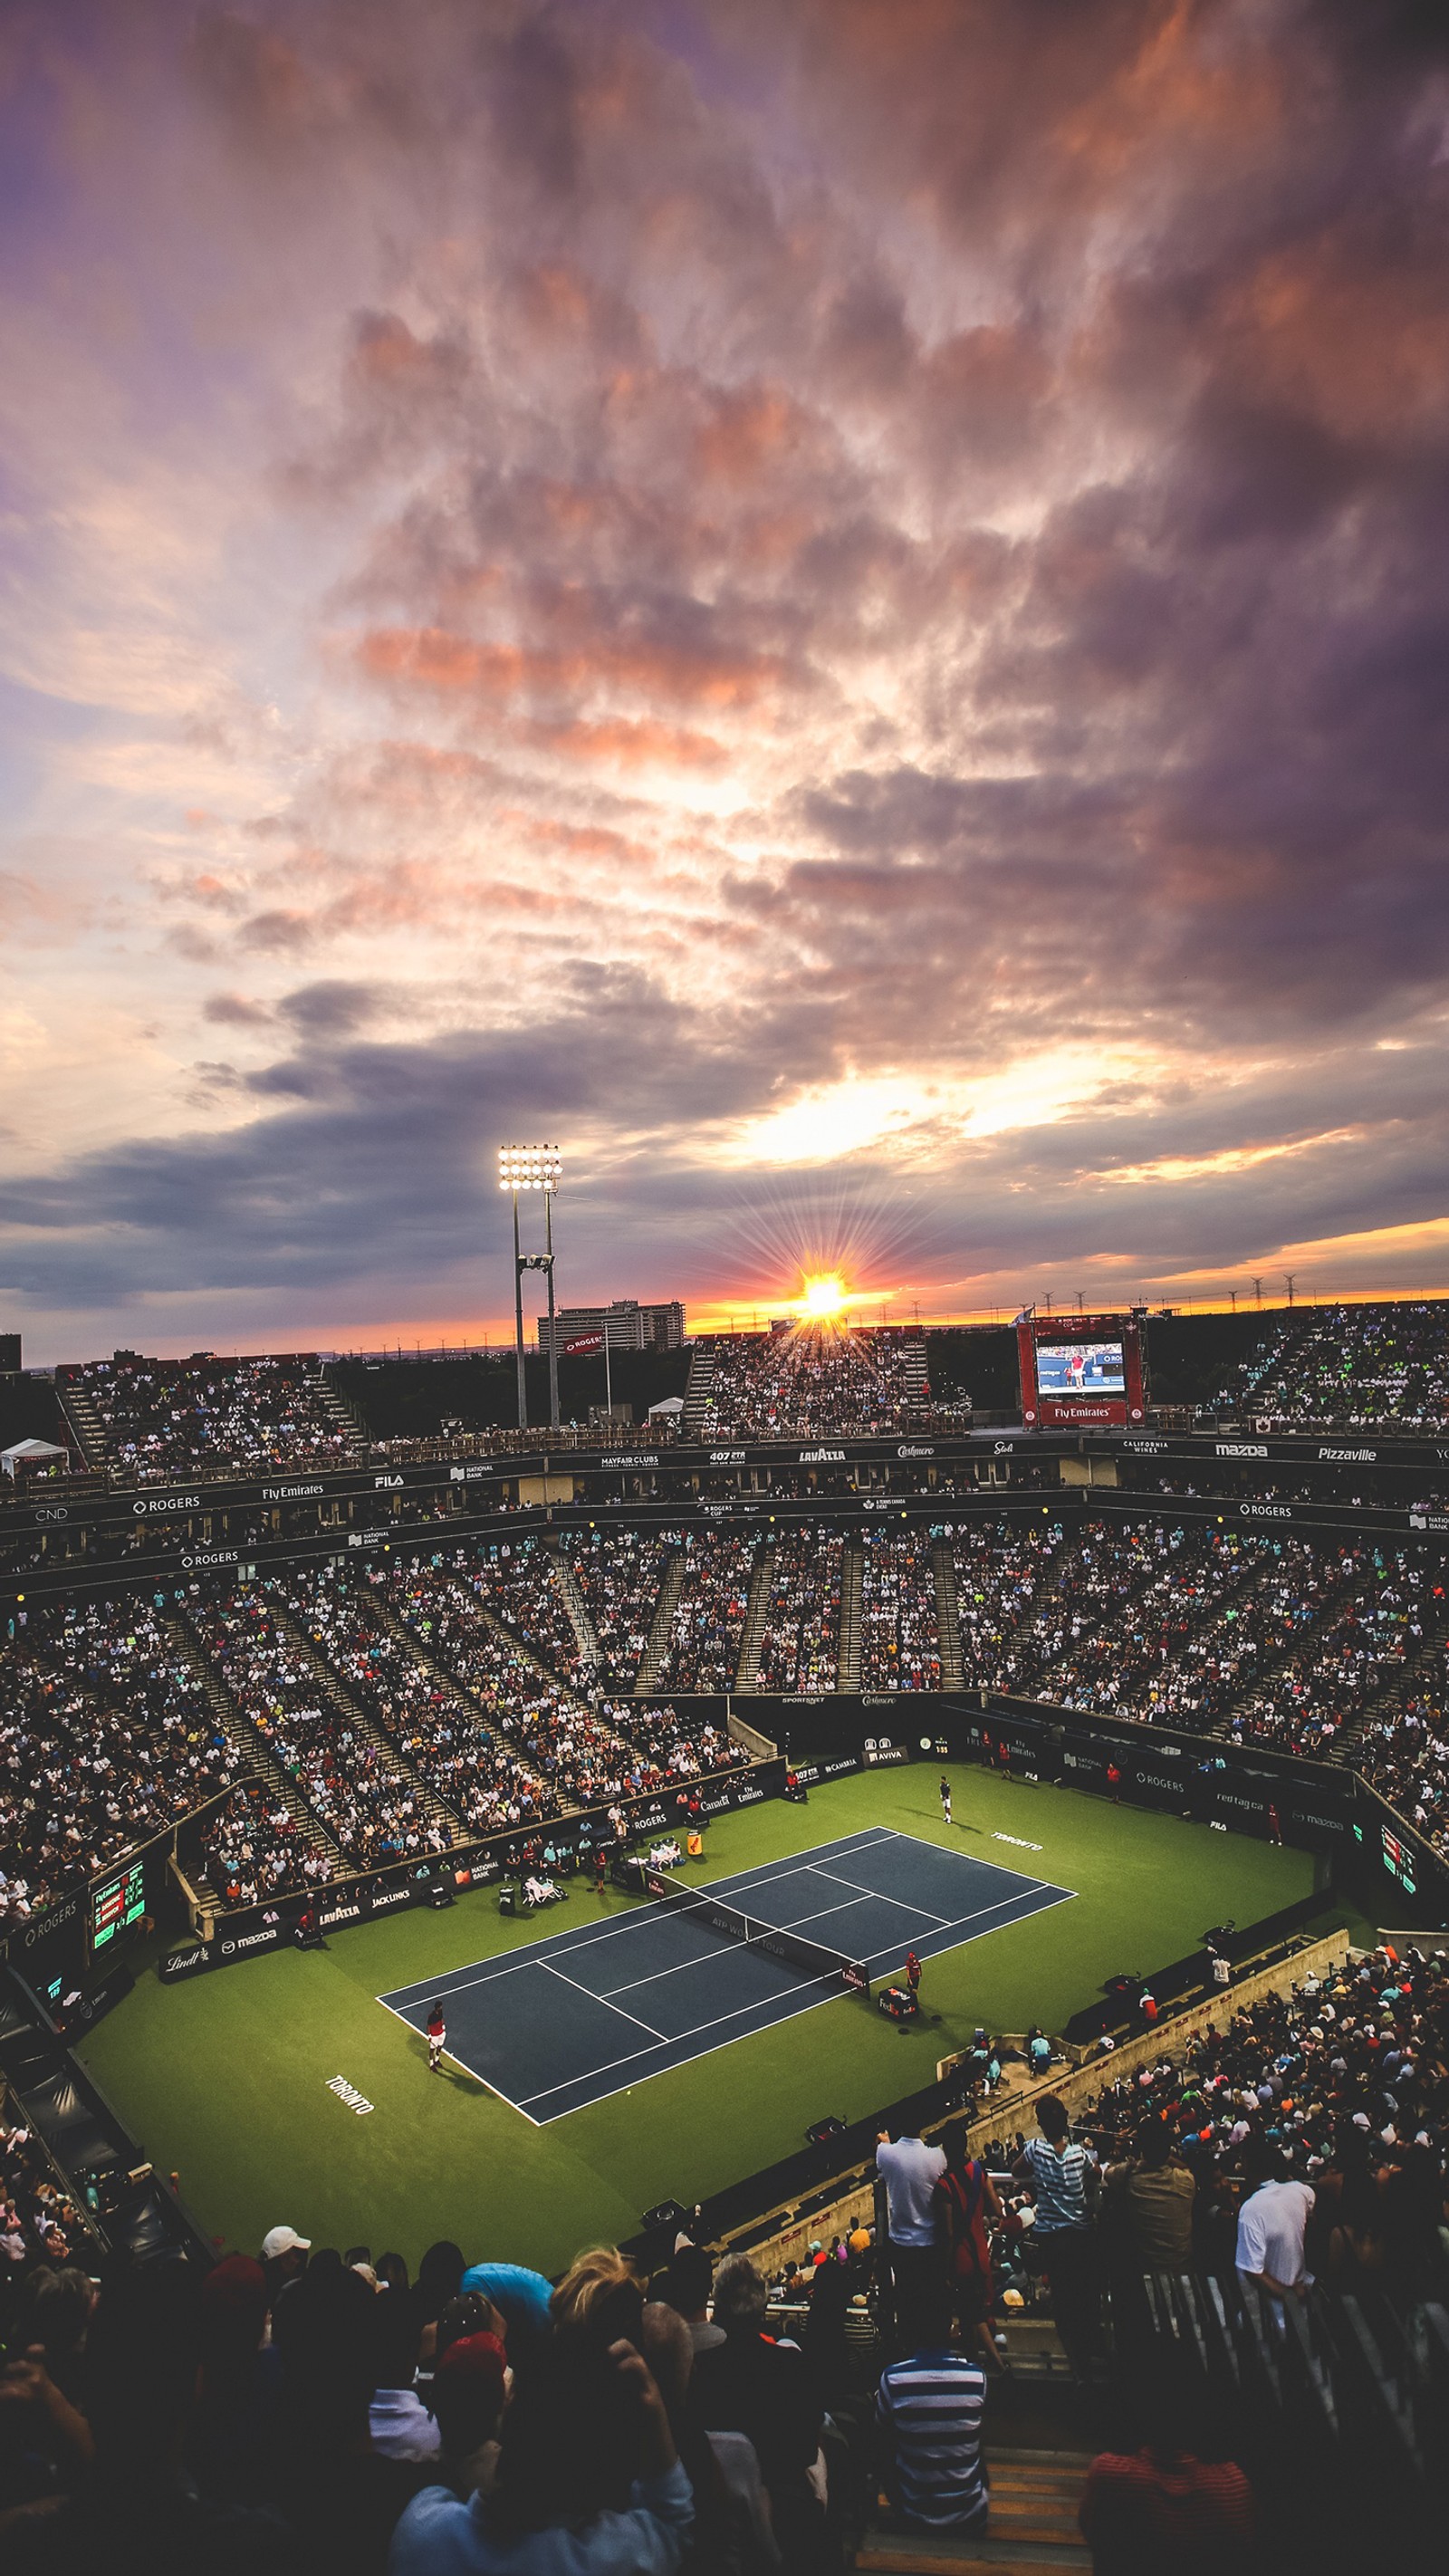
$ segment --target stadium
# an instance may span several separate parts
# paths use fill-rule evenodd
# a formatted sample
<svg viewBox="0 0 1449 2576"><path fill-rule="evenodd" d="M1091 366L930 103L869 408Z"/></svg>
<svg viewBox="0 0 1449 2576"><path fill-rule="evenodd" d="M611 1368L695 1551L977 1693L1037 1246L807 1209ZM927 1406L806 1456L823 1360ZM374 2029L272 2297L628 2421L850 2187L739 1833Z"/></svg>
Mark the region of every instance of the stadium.
<svg viewBox="0 0 1449 2576"><path fill-rule="evenodd" d="M9 1380L11 1475L0 1510L5 1619L7 2088L82 2246L253 2251L285 2213L315 2241L390 2249L412 2270L439 2238L561 2275L578 2244L609 2239L657 2271L683 2229L715 2253L752 2252L781 2300L810 2245L890 2229L872 2161L879 2130L934 2136L964 2116L998 2167L1040 2093L1068 2088L1086 2133L1122 2117L1102 2059L1159 2070L1230 2001L1273 2034L1306 1976L1325 1992L1449 1920L1449 1761L1444 1736L1449 1308L1392 1303L1221 1317L1087 1316L941 1333L809 1319L615 1362L635 1393L600 1428L490 1420L516 1392L514 1357L152 1360L138 1354ZM1028 2387L1068 2372L1037 2278L1003 2336ZM1252 2372L1246 2321L1217 2318L1218 2366ZM1329 2160L1339 2117L1329 2098L1307 2122L1300 2152ZM563 1398L586 1411L598 1356L563 1361ZM446 2048L431 2084L427 2023L441 2005Z"/></svg>
<svg viewBox="0 0 1449 2576"><path fill-rule="evenodd" d="M1449 10L1234 0L10 0L0 35L0 2576L1345 2576L1442 2560L1449 2523L1449 324Z"/></svg>

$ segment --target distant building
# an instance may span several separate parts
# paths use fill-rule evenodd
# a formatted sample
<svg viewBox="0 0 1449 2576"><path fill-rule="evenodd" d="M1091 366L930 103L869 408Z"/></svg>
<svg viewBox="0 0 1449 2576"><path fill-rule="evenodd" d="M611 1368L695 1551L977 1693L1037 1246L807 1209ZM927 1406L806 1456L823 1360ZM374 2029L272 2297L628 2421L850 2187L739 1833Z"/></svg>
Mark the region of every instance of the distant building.
<svg viewBox="0 0 1449 2576"><path fill-rule="evenodd" d="M590 1334L607 1334L610 1351L679 1349L686 1338L685 1308L681 1301L644 1305L633 1299L617 1299L606 1307L558 1309L553 1323L556 1348L562 1354L569 1342ZM549 1324L546 1316L538 1318L538 1349L546 1354L549 1347Z"/></svg>
<svg viewBox="0 0 1449 2576"><path fill-rule="evenodd" d="M0 1333L0 1374L19 1373L22 1365L20 1333Z"/></svg>

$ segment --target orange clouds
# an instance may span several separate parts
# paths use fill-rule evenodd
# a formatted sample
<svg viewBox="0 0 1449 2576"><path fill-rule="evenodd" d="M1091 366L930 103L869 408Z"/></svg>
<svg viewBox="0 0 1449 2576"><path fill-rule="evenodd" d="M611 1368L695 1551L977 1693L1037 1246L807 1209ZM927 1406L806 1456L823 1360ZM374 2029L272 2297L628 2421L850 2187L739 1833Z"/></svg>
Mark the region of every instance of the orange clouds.
<svg viewBox="0 0 1449 2576"><path fill-rule="evenodd" d="M520 697L574 695L599 686L615 686L673 701L723 710L748 707L786 676L783 660L776 655L740 653L702 638L696 646L600 633L573 651L474 642L437 627L376 629L363 636L357 658L368 677L390 684L406 683L443 696L460 695L498 704Z"/></svg>

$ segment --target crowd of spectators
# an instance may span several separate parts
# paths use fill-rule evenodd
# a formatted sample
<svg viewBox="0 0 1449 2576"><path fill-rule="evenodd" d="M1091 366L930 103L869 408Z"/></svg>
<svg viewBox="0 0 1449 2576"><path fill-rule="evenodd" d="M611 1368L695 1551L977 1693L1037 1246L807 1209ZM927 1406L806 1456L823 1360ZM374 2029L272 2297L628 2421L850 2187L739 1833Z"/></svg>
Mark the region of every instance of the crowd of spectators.
<svg viewBox="0 0 1449 2576"><path fill-rule="evenodd" d="M333 1873L327 1854L305 1833L276 1789L258 1779L240 1782L203 1826L198 1845L198 1873L226 1910L250 1906L310 1884L324 1883Z"/></svg>
<svg viewBox="0 0 1449 2576"><path fill-rule="evenodd" d="M1235 1411L1278 1430L1303 1426L1359 1433L1390 1428L1417 1433L1442 1432L1449 1423L1449 1303L1406 1303L1322 1307L1286 1320L1248 1358L1214 1400L1215 1409Z"/></svg>
<svg viewBox="0 0 1449 2576"><path fill-rule="evenodd" d="M1440 1851L1449 1853L1449 1658L1442 1646L1436 1649L1421 1686L1405 1694L1398 1705L1370 1718L1353 1751L1353 1764L1374 1787Z"/></svg>
<svg viewBox="0 0 1449 2576"><path fill-rule="evenodd" d="M0 1922L24 1920L80 1876L99 1870L228 1788L249 1766L217 1722L200 1679L179 1656L152 1606L133 1598L22 1610L0 1655Z"/></svg>
<svg viewBox="0 0 1449 2576"><path fill-rule="evenodd" d="M778 1541L771 1570L758 1669L758 1688L767 1692L833 1691L838 1685L844 1546L840 1536L831 1531L801 1527L786 1531Z"/></svg>
<svg viewBox="0 0 1449 2576"><path fill-rule="evenodd" d="M861 1329L804 1324L786 1331L718 1338L698 1431L701 1441L871 1435L908 1429L923 1419L929 1402L920 1335L888 1327Z"/></svg>
<svg viewBox="0 0 1449 2576"><path fill-rule="evenodd" d="M863 1690L938 1690L941 1684L940 1641L932 1541L921 1529L894 1532L883 1528L869 1528L864 1532L860 1617L860 1682Z"/></svg>
<svg viewBox="0 0 1449 2576"><path fill-rule="evenodd" d="M343 2565L359 2576L677 2576L821 2576L849 2562L867 2524L885 2514L887 2547L1000 2555L1022 2519L1008 2480L994 2493L984 2446L1001 2376L1013 2370L1010 2318L1046 2306L1074 2379L1097 2384L1094 2412L1138 2412L1136 2449L1099 2453L1083 2481L1079 2521L1101 2571L1251 2563L1258 2508L1248 2476L1212 2438L1210 2400L1191 2348L1161 2334L1144 2278L1193 2272L1259 2309L1270 2342L1288 2307L1344 2292L1364 2323L1445 2295L1449 2069L1449 1962L1383 1948L1216 2015L1117 2075L1110 2057L1073 2115L1054 2092L1033 2094L1029 2123L975 2145L963 2119L936 2142L883 2128L877 2152L886 2228L820 2238L773 2283L747 2253L718 2259L683 2232L652 2278L608 2245L580 2255L556 2284L492 2248L473 2263L455 2243L432 2244L413 2273L398 2252L316 2246L291 2225L274 2225L254 2254L138 2263L102 2257L23 2125L0 2130L0 2553L16 2571L214 2567L226 2576Z"/></svg>
<svg viewBox="0 0 1449 2576"><path fill-rule="evenodd" d="M381 1571L324 1567L295 1571L272 1582L325 1659L397 1747L410 1769L472 1831L481 1833L542 1823L558 1813L558 1796L501 1731L488 1725L470 1696L412 1651L382 1608L388 1577ZM497 1639L501 1657L511 1658L527 1689L536 1688L540 1676L510 1646Z"/></svg>
<svg viewBox="0 0 1449 2576"><path fill-rule="evenodd" d="M1093 1548L1092 1582L1080 1605L1092 1600L1092 1614L1083 1628L1074 1613L1072 1639L1046 1676L1046 1694L1068 1708L1123 1710L1146 1717L1155 1714L1165 1675L1205 1623L1236 1604L1262 1563L1265 1541L1205 1524L1142 1523L1121 1534L1120 1544Z"/></svg>
<svg viewBox="0 0 1449 2576"><path fill-rule="evenodd" d="M134 1469L141 1481L178 1475L344 1465L363 1452L360 1437L341 1424L324 1399L316 1359L302 1357L219 1359L207 1353L177 1362L118 1352L112 1362L98 1362L67 1372L67 1380L88 1400L102 1427L110 1463Z"/></svg>
<svg viewBox="0 0 1449 2576"><path fill-rule="evenodd" d="M974 1523L959 1529L945 1522L933 1533L949 1543L954 1567L963 1673L965 1683L1008 1691L1024 1690L1022 1648L1067 1542L1064 1524L1050 1517L1028 1521L1003 1517L994 1523Z"/></svg>
<svg viewBox="0 0 1449 2576"><path fill-rule="evenodd" d="M755 1538L709 1529L684 1533L682 1580L661 1665L660 1684L684 1691L709 1693L733 1689L738 1672L752 1580L759 1550Z"/></svg>
<svg viewBox="0 0 1449 2576"><path fill-rule="evenodd" d="M683 1542L679 1531L650 1532L592 1528L565 1532L560 1543L561 1555L577 1585L603 1658L603 1670L613 1688L628 1688L633 1684L646 1647L666 1567Z"/></svg>
<svg viewBox="0 0 1449 2576"><path fill-rule="evenodd" d="M429 1649L496 1717L501 1730L556 1801L574 1807L598 1806L616 1798L643 1795L664 1784L664 1769L610 1724L600 1695L597 1707L552 1681L492 1626L484 1606L490 1598L487 1580L477 1577L473 1553L462 1548L450 1555L393 1567L386 1580L389 1604Z"/></svg>
<svg viewBox="0 0 1449 2576"><path fill-rule="evenodd" d="M188 1609L195 1631L229 1692L286 1771L351 1868L370 1867L446 1849L451 1838L428 1808L417 1780L329 1689L280 1623L273 1603L260 1588L242 1584L233 1590L196 1588Z"/></svg>
<svg viewBox="0 0 1449 2576"><path fill-rule="evenodd" d="M1315 1757L1329 1753L1340 1730L1361 1715L1416 1660L1424 1643L1426 1619L1442 1611L1445 1595L1441 1564L1428 1564L1417 1551L1365 1546L1324 1551L1337 1560L1332 1611L1264 1682L1234 1709L1228 1727L1234 1742L1271 1743L1280 1749Z"/></svg>
<svg viewBox="0 0 1449 2576"><path fill-rule="evenodd" d="M551 1672L577 1689L587 1689L592 1676L562 1593L554 1561L540 1538L526 1533L517 1539L485 1542L475 1547L470 1562L470 1577L481 1600L514 1631Z"/></svg>

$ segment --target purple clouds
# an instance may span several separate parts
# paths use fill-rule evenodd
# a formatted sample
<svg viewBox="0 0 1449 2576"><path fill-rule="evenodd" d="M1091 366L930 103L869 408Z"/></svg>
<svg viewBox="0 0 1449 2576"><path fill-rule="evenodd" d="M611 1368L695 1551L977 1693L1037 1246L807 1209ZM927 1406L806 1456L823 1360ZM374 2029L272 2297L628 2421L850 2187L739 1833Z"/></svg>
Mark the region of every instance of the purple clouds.
<svg viewBox="0 0 1449 2576"><path fill-rule="evenodd" d="M168 7L21 11L3 41L17 208L4 267L7 847L0 860L9 989L0 1295L45 1356L116 1339L294 1344L497 1316L507 1298L488 1163L499 1136L540 1120L567 1146L569 1289L747 1300L780 1287L740 1210L845 1183L878 1210L876 1278L933 1313L1046 1291L1205 1293L1290 1264L1303 1292L1445 1286L1449 436L1449 48L1420 9L1130 5L1004 10L950 0L635 5Z"/></svg>

